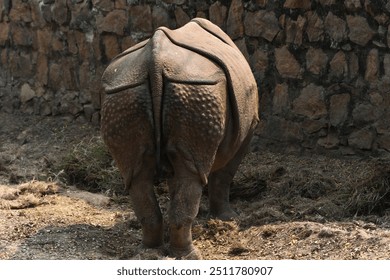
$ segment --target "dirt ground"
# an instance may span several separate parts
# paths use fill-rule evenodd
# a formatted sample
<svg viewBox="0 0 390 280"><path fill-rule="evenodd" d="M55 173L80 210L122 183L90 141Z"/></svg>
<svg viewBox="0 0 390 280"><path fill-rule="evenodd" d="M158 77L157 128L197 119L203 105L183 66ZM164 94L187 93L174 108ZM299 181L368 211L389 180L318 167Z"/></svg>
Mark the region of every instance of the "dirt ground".
<svg viewBox="0 0 390 280"><path fill-rule="evenodd" d="M204 259L390 259L390 163L388 159L362 158L352 157L339 159L321 155L304 155L280 154L267 151L256 151L249 154L240 168L232 187L231 199L233 207L239 214L239 219L233 223L207 219L207 191L203 197L199 213L193 228L194 243L202 252ZM0 113L0 259L168 259L166 248L154 249L145 249L140 246L141 230L125 194L108 189L92 193L74 186L63 178L65 172L56 168L80 142L88 143L100 141L98 129L64 118L44 118L33 116L22 116ZM169 204L166 186L162 183L156 188L164 214Z"/></svg>

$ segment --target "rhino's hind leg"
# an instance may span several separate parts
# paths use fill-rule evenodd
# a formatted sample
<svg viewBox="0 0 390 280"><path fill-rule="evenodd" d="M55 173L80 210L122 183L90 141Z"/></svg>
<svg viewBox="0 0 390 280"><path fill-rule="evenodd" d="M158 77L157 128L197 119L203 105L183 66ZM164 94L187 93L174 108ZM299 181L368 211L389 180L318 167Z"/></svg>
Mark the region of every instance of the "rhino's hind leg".
<svg viewBox="0 0 390 280"><path fill-rule="evenodd" d="M144 168L137 177L133 178L129 190L130 195L133 207L138 220L141 224L143 233L143 243L146 247L153 248L163 245L163 220L160 208L154 191L153 182L153 176L154 168L149 168L154 166L154 159L151 159L150 162L144 160Z"/></svg>
<svg viewBox="0 0 390 280"><path fill-rule="evenodd" d="M249 133L242 145L232 160L224 167L210 174L208 187L209 205L210 217L219 219L224 220L231 220L235 219L238 215L230 206L229 199L230 189L230 185L232 182L234 176L237 171L238 167L247 151L249 147L250 141L252 137L252 133Z"/></svg>
<svg viewBox="0 0 390 280"><path fill-rule="evenodd" d="M202 190L203 189L201 181L198 175L191 172L183 165L183 160L176 156L173 165L175 172L175 176L168 181L171 202L169 211L170 235L170 244L171 254L175 257L189 259L200 259L201 255L193 245L192 240L192 235L191 231L193 222L198 212Z"/></svg>
<svg viewBox="0 0 390 280"><path fill-rule="evenodd" d="M153 119L149 109L152 107L148 82L141 85L118 92L107 96L102 112L102 136L117 164L126 186L129 190L134 210L143 230L143 242L146 247L156 247L162 245L163 237L163 225L161 212L153 189L153 179L155 171L156 163L154 148Z"/></svg>
<svg viewBox="0 0 390 280"><path fill-rule="evenodd" d="M168 181L171 201L169 214L170 228L170 244L173 255L177 257L200 258L193 245L191 231L192 223L198 212L203 187L207 182L207 178L213 164L218 147L224 134L225 118L224 106L225 102L223 93L226 87L224 80L216 84L198 84L171 82L166 84L164 93L163 126L164 138L166 142L165 149L169 162L173 169L173 178Z"/></svg>

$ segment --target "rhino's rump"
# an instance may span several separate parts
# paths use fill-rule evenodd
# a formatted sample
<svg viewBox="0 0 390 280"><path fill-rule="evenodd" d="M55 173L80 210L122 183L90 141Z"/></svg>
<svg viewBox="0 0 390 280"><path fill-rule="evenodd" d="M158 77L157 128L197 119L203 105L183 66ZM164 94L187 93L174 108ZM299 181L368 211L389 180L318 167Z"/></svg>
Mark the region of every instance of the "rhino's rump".
<svg viewBox="0 0 390 280"><path fill-rule="evenodd" d="M130 87L146 82L155 65L165 61L169 64L175 63L178 67L168 66L169 70L176 70L176 73L163 73L168 77L194 83L205 84L215 81L213 77L214 70L206 67L195 73L199 69L205 64L198 61L195 65L183 60L183 55L176 55L169 49L165 50L159 47L162 36L161 31L165 34L172 44L200 55L218 65L225 73L228 86L228 95L234 128L233 134L236 139L234 141L236 148L242 143L248 132L258 120L257 106L258 102L258 94L256 84L250 68L242 54L226 34L216 26L202 19L194 19L188 24L176 30L170 30L163 27L158 29L151 39L140 43L121 54L112 62L103 75L103 85L107 93L118 91L123 88ZM192 73L182 69L183 65L188 65ZM155 55L157 50L162 50L160 54ZM154 61L157 57L161 61Z"/></svg>
<svg viewBox="0 0 390 280"><path fill-rule="evenodd" d="M163 154L171 148L187 157L187 165L195 164L194 168L204 177L211 170L217 147L222 141L231 158L239 148L244 139L258 119L257 112L257 89L252 73L245 59L229 37L218 28L201 19L196 19L176 31L165 28L159 28L150 39L140 43L124 52L114 59L103 74L102 81L106 93L112 94L143 85L148 85L148 92L144 93L152 98L150 112L154 118L149 120L153 129L157 163L161 157L161 148ZM195 108L199 105L199 110L188 111L184 105L181 93L191 91L193 98L196 102L187 108ZM196 126L177 121L187 114L192 114L194 118L200 118L196 125L203 121L208 124L204 126ZM215 138L221 138L210 147L210 152L205 152L206 146L209 142L204 134L195 141L194 138L203 133L216 134ZM216 115L203 117L201 110L202 102L211 107L207 110L216 110ZM222 131L227 117L230 119L228 132ZM213 99L202 101L196 97L209 95ZM181 131L188 131L188 136L184 135ZM180 109L173 112L174 105ZM168 138L177 139L172 142ZM173 122L177 123L171 126Z"/></svg>

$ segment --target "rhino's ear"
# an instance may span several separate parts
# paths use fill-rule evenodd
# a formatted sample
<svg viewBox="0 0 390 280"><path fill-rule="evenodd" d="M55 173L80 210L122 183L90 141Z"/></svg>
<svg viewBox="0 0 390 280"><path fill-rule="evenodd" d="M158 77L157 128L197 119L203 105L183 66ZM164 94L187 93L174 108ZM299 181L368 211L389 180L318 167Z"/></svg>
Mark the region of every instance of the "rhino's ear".
<svg viewBox="0 0 390 280"><path fill-rule="evenodd" d="M149 49L147 43L149 41L144 41L130 48L116 57L109 65L104 72L102 76L102 84L104 89L107 94L114 93L123 90L127 88L134 87L141 84L146 82L148 70L147 69L148 51Z"/></svg>

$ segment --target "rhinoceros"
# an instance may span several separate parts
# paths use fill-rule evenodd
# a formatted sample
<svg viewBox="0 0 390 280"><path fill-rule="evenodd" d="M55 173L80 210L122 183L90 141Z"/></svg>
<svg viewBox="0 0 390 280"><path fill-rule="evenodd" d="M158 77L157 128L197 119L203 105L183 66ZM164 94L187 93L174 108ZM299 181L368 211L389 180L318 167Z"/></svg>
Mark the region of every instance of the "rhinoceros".
<svg viewBox="0 0 390 280"><path fill-rule="evenodd" d="M229 189L234 175L247 149L258 121L258 92L255 80L247 61L234 43L221 29L209 21L201 18L196 18L180 28L173 30L164 27L158 28L149 39L139 43L120 54L109 64L102 76L102 82L105 93L105 99L102 109L101 127L102 137L115 161L128 189L136 216L142 226L143 237L142 241L145 247L158 247L163 245L163 218L153 187L155 176L165 174L169 189L170 205L168 214L170 239L169 250L172 256L178 258L201 258L201 253L193 246L191 228L198 212L202 191L207 184L208 190L210 216L224 220L234 219L237 215L229 206Z"/></svg>

